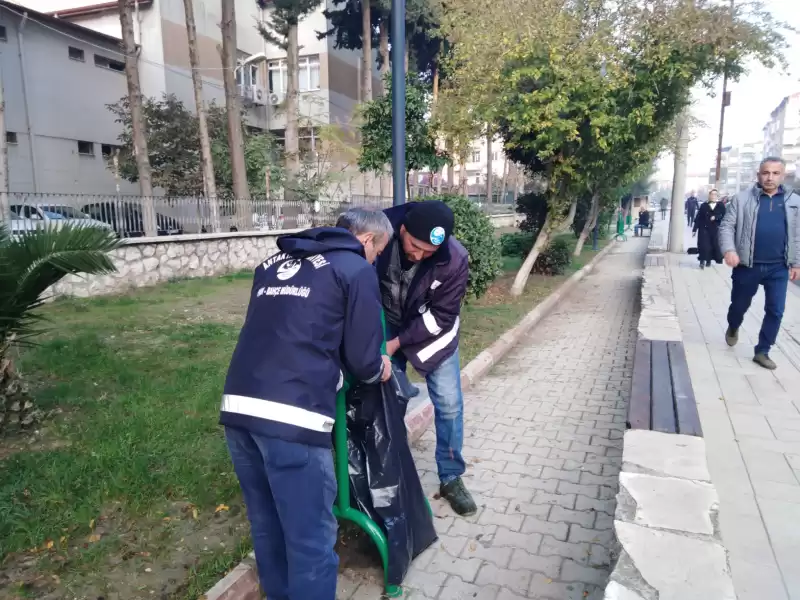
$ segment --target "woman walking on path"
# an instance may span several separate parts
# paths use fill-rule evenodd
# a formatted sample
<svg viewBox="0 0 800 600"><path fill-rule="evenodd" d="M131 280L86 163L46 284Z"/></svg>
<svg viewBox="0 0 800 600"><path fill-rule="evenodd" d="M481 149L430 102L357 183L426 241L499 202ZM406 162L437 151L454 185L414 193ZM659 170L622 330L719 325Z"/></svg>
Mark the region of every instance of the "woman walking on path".
<svg viewBox="0 0 800 600"><path fill-rule="evenodd" d="M695 219L693 232L698 238L698 257L701 269L710 265L712 260L719 264L723 261L718 238L718 228L725 214L725 207L722 203L717 201L718 193L715 189L709 192L708 201L702 204Z"/></svg>

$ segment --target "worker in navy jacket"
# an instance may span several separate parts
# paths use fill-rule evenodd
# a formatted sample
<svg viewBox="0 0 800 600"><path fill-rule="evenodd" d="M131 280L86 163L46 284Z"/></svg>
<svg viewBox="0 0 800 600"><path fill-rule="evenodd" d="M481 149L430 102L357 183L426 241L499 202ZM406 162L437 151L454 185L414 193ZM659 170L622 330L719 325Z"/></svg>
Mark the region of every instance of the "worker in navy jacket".
<svg viewBox="0 0 800 600"><path fill-rule="evenodd" d="M248 310L226 379L220 419L246 504L261 585L269 600L335 600L338 558L334 550L337 524L332 511L337 489L330 445L337 391L342 385L344 372L366 383L385 381L391 376L391 361L380 353L383 336L379 287L372 264L394 231L383 212L353 209L341 216L337 227L321 227L278 238L278 252L256 267Z"/></svg>
<svg viewBox="0 0 800 600"><path fill-rule="evenodd" d="M395 234L376 263L387 326L387 352L401 369L405 370L409 361L420 374L425 376L429 393L434 406L437 443L435 455L440 482L440 493L460 516L474 514L478 508L462 480L466 465L462 456L463 436L463 398L460 385L460 370L458 353L460 314L469 276L468 255L464 247L453 237L454 215L447 205L439 201L409 203L385 210Z"/></svg>

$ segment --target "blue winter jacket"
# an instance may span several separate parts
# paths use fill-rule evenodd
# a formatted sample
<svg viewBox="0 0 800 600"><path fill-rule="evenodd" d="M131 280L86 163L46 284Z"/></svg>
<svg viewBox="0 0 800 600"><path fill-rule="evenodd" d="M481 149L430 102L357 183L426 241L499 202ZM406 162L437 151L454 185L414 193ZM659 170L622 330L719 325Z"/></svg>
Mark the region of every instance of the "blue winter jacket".
<svg viewBox="0 0 800 600"><path fill-rule="evenodd" d="M335 413L336 392L342 385L344 371L367 384L379 381L382 372L381 347L383 339L380 295L375 271L365 259L362 244L348 231L338 228L321 227L282 237L277 242L280 251L256 267L247 315L227 373L219 423L271 437L318 446L330 446Z"/></svg>

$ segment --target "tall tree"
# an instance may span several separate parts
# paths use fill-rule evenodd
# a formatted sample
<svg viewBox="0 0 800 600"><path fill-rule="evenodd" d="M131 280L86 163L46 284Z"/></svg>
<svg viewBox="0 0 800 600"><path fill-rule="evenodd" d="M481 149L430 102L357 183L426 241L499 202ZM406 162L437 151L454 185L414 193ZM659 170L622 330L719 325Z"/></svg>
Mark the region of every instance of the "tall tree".
<svg viewBox="0 0 800 600"><path fill-rule="evenodd" d="M431 123L427 116L430 110L429 96L419 80L409 75L406 86L406 172L428 169L432 172L438 171L448 158L437 150L435 125ZM392 159L392 109L390 93L363 105L362 113L362 123L360 127L362 150L359 160L359 168L363 171L383 172ZM391 92L391 80L386 86Z"/></svg>
<svg viewBox="0 0 800 600"><path fill-rule="evenodd" d="M222 42L221 55L223 71L222 71L227 113L227 126L231 167L233 182L233 193L238 202L249 198L249 193L244 152L244 141L242 127L241 112L238 99L238 92L235 79L236 57L237 48L236 31L235 0L221 0L221 30Z"/></svg>
<svg viewBox="0 0 800 600"><path fill-rule="evenodd" d="M138 65L138 54L134 34L131 0L118 0L122 38L125 57L125 67L132 122L133 143L134 147L142 200L142 216L145 233L149 238L157 235L157 226L151 178L151 171L149 162L146 135L142 111L142 97Z"/></svg>
<svg viewBox="0 0 800 600"><path fill-rule="evenodd" d="M266 21L258 23L258 30L265 40L286 52L286 59L288 83L286 93L286 110L285 149L288 170L290 178L299 172L300 164L299 139L299 54L298 31L299 22L320 5L320 0L263 0L256 0L256 4L263 9L270 8L270 15Z"/></svg>
<svg viewBox="0 0 800 600"><path fill-rule="evenodd" d="M211 222L212 232L219 232L219 223L216 184L211 149L203 91L202 77L199 68L196 27L193 6L193 0L184 0L185 15L190 63L197 116L203 168L203 178L205 194L209 201Z"/></svg>
<svg viewBox="0 0 800 600"><path fill-rule="evenodd" d="M373 32L371 18L371 11L370 0L361 0L362 20L362 102L368 102L372 100L372 44Z"/></svg>

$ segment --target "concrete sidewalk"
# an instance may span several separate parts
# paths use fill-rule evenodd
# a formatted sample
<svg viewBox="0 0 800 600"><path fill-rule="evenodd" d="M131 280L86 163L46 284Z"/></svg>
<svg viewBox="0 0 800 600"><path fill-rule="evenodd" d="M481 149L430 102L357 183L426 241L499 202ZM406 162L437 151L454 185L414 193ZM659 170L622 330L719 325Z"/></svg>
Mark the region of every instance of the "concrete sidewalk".
<svg viewBox="0 0 800 600"><path fill-rule="evenodd" d="M668 255L677 311L704 434L709 472L720 497L719 522L739 600L775 600L800 599L800 571L796 565L800 552L800 288L790 284L784 319L777 346L770 354L779 366L776 372L765 371L751 361L763 314L763 291L757 295L742 327L738 347L728 348L724 339L731 284L731 269L721 264L700 271L696 256ZM695 244L686 228L686 249Z"/></svg>
<svg viewBox="0 0 800 600"><path fill-rule="evenodd" d="M405 598L416 600L600 600L614 559L613 522L638 318L639 280L647 239L631 238L613 251L488 374L465 394L465 428L464 455L469 466L464 480L475 495L480 511L473 518L457 518L443 500L431 500L440 541L415 560L405 581ZM340 575L338 600L376 600L381 597L380 572L364 578L364 570L353 568ZM431 427L413 452L427 495L433 499L438 487L434 456L435 438Z"/></svg>

